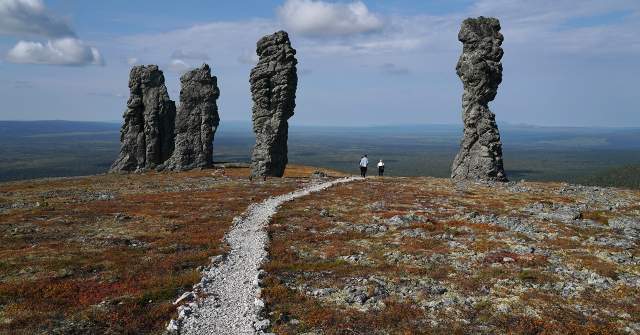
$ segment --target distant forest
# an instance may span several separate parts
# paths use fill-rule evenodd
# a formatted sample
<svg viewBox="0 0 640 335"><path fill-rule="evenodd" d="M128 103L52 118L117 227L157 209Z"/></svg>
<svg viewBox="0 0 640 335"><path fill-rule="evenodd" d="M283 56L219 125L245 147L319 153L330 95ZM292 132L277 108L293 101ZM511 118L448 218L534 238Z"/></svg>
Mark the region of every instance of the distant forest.
<svg viewBox="0 0 640 335"><path fill-rule="evenodd" d="M501 125L505 167L510 180L560 181L605 186L640 188L640 128L561 128ZM289 145L289 162L336 169L357 174L357 162L362 154L367 153L372 161L385 160L386 174L394 176L423 176L448 177L451 163L457 151L462 130L459 126L444 125L387 126L373 127L324 127L296 126L294 122L290 128ZM118 153L120 124L100 122L45 121L0 121L0 181L50 177L96 174L106 172ZM221 162L248 162L254 138L249 124L223 121L214 140L214 160Z"/></svg>

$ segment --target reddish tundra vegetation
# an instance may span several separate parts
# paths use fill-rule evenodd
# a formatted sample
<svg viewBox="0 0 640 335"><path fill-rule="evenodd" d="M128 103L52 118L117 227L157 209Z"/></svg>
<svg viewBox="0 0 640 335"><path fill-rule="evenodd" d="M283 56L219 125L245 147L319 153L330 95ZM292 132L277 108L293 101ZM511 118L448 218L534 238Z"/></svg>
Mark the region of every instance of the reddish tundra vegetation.
<svg viewBox="0 0 640 335"><path fill-rule="evenodd" d="M497 334L632 334L640 332L640 219L640 192L552 183L455 184L449 180L429 178L371 178L331 188L282 205L269 226L270 243L262 294L273 332L280 334ZM305 186L314 168L290 166L284 178L248 181L249 169L215 169L189 172L112 175L0 183L0 334L66 333L126 334L162 333L168 321L177 314L173 301L200 280L202 268L208 265L212 257L226 252L222 237L230 229L233 217L242 213L249 204Z"/></svg>
<svg viewBox="0 0 640 335"><path fill-rule="evenodd" d="M230 227L233 217L242 213L252 202L259 202L268 197L289 192L308 182L307 178L315 169L290 165L285 178L250 182L248 169L240 168L193 171L181 173L114 174L85 177L25 181L0 184L0 333L13 334L58 333L93 333L132 334L161 333L175 313L174 300L200 280L200 268L207 265L211 257L225 252L223 237Z"/></svg>
<svg viewBox="0 0 640 335"><path fill-rule="evenodd" d="M269 229L272 240L263 293L274 333L282 334L605 334L640 334L640 249L637 244L640 233L640 192L549 183L455 184L448 180L429 178L373 178L364 181L338 186L284 205L275 216Z"/></svg>

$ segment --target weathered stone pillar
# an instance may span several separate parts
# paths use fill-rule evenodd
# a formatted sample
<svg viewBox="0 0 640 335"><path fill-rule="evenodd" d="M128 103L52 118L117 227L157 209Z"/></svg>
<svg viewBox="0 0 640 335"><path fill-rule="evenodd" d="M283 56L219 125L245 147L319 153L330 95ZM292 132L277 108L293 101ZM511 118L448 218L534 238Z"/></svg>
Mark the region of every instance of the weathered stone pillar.
<svg viewBox="0 0 640 335"><path fill-rule="evenodd" d="M217 78L211 75L209 65L205 64L201 67L187 72L181 76L180 105L177 114L175 127L176 132L175 141L175 149L172 156L165 164L164 169L180 171L211 166L213 161L213 140L220 120L218 112L217 101L220 94L217 84Z"/></svg>
<svg viewBox="0 0 640 335"><path fill-rule="evenodd" d="M467 18L462 24L458 37L463 44L463 51L457 64L456 71L462 82L464 87L462 102L463 111L464 133L459 152L456 156L452 166L452 179L459 180L507 181L503 166L502 153L502 147L499 133L494 114L489 110L488 103L494 99L497 93L498 86L502 80L502 67L501 60L503 53L501 46L503 38L499 21L494 18Z"/></svg>
<svg viewBox="0 0 640 335"><path fill-rule="evenodd" d="M250 80L253 103L253 127L256 137L256 143L252 153L251 172L252 176L269 176L282 177L288 160L287 156L288 120L294 114L297 83L297 61L295 57L296 51L292 48L287 32L280 31L262 38L257 42L258 63L251 71Z"/></svg>
<svg viewBox="0 0 640 335"><path fill-rule="evenodd" d="M112 172L127 171L135 171L155 168L171 156L174 146L174 125L176 110L174 101L170 100L165 84L165 77L155 64L146 66L136 66L131 69L129 82L130 94L127 104L127 109L124 114L124 123L121 129L121 148L119 156L113 164L110 170Z"/></svg>

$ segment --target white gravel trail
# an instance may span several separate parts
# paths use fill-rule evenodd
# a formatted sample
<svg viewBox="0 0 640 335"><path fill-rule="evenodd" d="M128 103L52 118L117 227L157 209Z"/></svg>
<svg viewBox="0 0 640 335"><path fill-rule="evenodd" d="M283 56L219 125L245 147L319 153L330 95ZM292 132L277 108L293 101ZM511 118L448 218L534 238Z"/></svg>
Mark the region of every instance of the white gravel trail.
<svg viewBox="0 0 640 335"><path fill-rule="evenodd" d="M268 320L264 320L259 316L264 304L260 298L259 278L261 266L266 259L268 238L266 227L279 206L286 202L330 187L336 184L349 182L360 179L360 177L349 177L312 185L290 193L270 198L259 204L252 204L242 216L234 218L234 225L225 238L230 247L230 252L223 258L214 259L212 267L204 271L202 281L194 287L198 302L193 302L179 307L179 320L171 320L168 330L182 334L262 334L268 325ZM187 299L194 297L190 294L184 294Z"/></svg>

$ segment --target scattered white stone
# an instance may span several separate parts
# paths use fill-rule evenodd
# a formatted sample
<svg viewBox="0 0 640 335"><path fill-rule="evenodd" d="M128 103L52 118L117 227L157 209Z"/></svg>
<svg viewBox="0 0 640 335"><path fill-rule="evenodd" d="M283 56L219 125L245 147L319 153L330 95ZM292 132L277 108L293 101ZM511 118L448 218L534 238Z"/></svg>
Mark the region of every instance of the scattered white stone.
<svg viewBox="0 0 640 335"><path fill-rule="evenodd" d="M193 292L185 292L172 304L177 305L186 300L190 301L194 299L194 295ZM195 286L194 287L195 289Z"/></svg>
<svg viewBox="0 0 640 335"><path fill-rule="evenodd" d="M505 303L501 303L496 306L496 311L500 312L501 313L508 313L511 309L509 305Z"/></svg>
<svg viewBox="0 0 640 335"><path fill-rule="evenodd" d="M172 319L169 323L166 329L168 332L173 334L178 333L179 328L178 323L176 320Z"/></svg>

